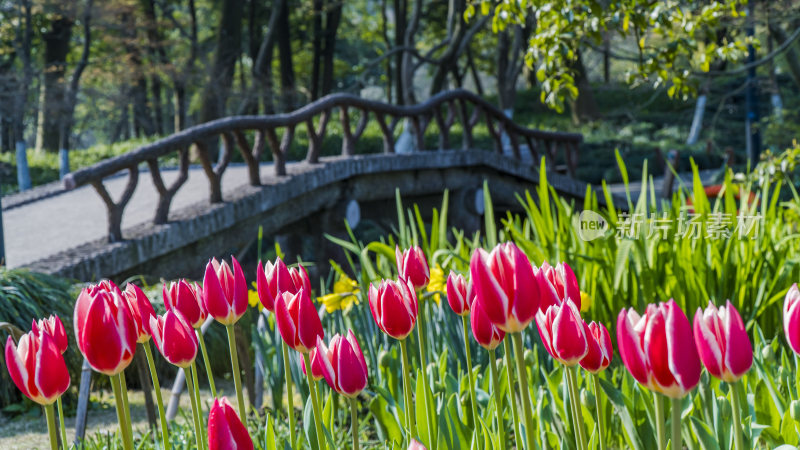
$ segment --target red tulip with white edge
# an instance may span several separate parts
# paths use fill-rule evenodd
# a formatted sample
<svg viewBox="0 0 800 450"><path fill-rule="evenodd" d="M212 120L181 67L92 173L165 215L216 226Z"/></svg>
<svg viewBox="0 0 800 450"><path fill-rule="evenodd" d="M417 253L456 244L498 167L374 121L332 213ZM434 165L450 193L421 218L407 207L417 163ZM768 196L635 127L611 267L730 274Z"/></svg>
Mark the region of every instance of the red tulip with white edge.
<svg viewBox="0 0 800 450"><path fill-rule="evenodd" d="M348 330L347 335L343 336L337 334L332 337L327 347L320 337L317 341L317 353L320 357L323 376L330 387L337 392L349 398L355 397L367 386L368 378L368 370L364 356L352 330Z"/></svg>
<svg viewBox="0 0 800 450"><path fill-rule="evenodd" d="M800 354L800 290L795 282L786 294L783 310L783 326L787 341L792 350L797 354Z"/></svg>
<svg viewBox="0 0 800 450"><path fill-rule="evenodd" d="M273 312L276 298L286 292L296 294L300 289L304 289L310 296L311 290L311 286L306 269L302 266L288 268L280 258L277 258L275 262L267 261L263 264L263 269L260 261L258 266L256 280L258 297L261 303L268 311Z"/></svg>
<svg viewBox="0 0 800 450"><path fill-rule="evenodd" d="M203 299L203 291L197 283L190 283L186 279L182 279L176 282L174 281L168 283L164 283L162 290L164 304L167 310L174 309L181 313L188 323L195 329L200 328L206 320L208 316Z"/></svg>
<svg viewBox="0 0 800 450"><path fill-rule="evenodd" d="M275 317L280 334L287 345L301 353L309 353L311 349L315 347L317 337L324 337L324 333L319 315L312 301L304 289L300 289L295 295L287 292L278 298L275 304Z"/></svg>
<svg viewBox="0 0 800 450"><path fill-rule="evenodd" d="M315 381L319 381L324 377L323 370L323 365L322 358L316 348L312 348L309 355L311 362L312 377ZM307 376L307 369L305 363L304 358L300 357L300 363L303 374Z"/></svg>
<svg viewBox="0 0 800 450"><path fill-rule="evenodd" d="M215 399L209 414L207 430L209 450L252 450L254 447L252 440L247 429L228 400L224 397Z"/></svg>
<svg viewBox="0 0 800 450"><path fill-rule="evenodd" d="M634 378L641 384L649 389L674 399L683 397L699 384L701 372L701 362L695 346L691 326L686 316L673 299L665 303L650 304L642 316L632 309L620 311L617 322L617 335L618 347L623 363Z"/></svg>
<svg viewBox="0 0 800 450"><path fill-rule="evenodd" d="M446 290L448 303L453 311L460 316L465 316L470 314L470 306L475 297L472 283L466 281L463 275L451 271L446 283Z"/></svg>
<svg viewBox="0 0 800 450"><path fill-rule="evenodd" d="M501 330L489 320L479 303L474 303L470 315L470 323L473 335L476 341L483 347L488 350L493 350L498 347L505 337L505 333Z"/></svg>
<svg viewBox="0 0 800 450"><path fill-rule="evenodd" d="M23 335L16 344L10 335L5 346L5 361L10 377L19 390L26 396L36 403L43 405L49 405L55 402L68 388L70 384L70 377L62 354L55 338L40 327L36 333L32 331Z"/></svg>
<svg viewBox="0 0 800 450"><path fill-rule="evenodd" d="M753 360L753 350L742 319L738 312L728 300L726 305L718 308L710 302L704 311L699 307L694 318L694 338L699 356L709 373L717 378L730 383L738 380L751 368Z"/></svg>
<svg viewBox="0 0 800 450"><path fill-rule="evenodd" d="M480 303L490 321L507 333L514 333L523 331L533 319L540 303L540 290L531 264L523 252L514 244L509 242L497 245L490 253L480 248L473 253L470 263L471 278L476 297L476 301Z"/></svg>
<svg viewBox="0 0 800 450"><path fill-rule="evenodd" d="M83 288L75 304L73 322L78 348L95 371L111 376L115 376L125 369L132 361L137 341L137 327L129 309L118 288L112 282L103 282Z"/></svg>
<svg viewBox="0 0 800 450"><path fill-rule="evenodd" d="M576 276L569 265L563 262L559 263L554 267L545 261L540 268L535 270L538 283L541 295L540 309L546 311L548 307L554 304L560 304L568 298L572 299L579 311L581 307L581 295Z"/></svg>
<svg viewBox="0 0 800 450"><path fill-rule="evenodd" d="M418 246L414 246L404 251L399 250L401 249L397 245L395 255L399 278L410 282L416 290L427 286L430 278L430 271L427 259L422 249Z"/></svg>
<svg viewBox="0 0 800 450"><path fill-rule="evenodd" d="M610 364L613 353L613 349L610 335L606 327L602 323L592 322L587 325L584 321L584 331L587 338L588 349L587 353L580 362L581 367L590 372L596 374L607 368Z"/></svg>
<svg viewBox="0 0 800 450"><path fill-rule="evenodd" d="M131 283L128 283L122 297L126 302L136 326L137 334L137 343L144 343L150 340L151 335L149 331L149 323L150 317L155 316L155 312L150 301L142 290L137 286Z"/></svg>
<svg viewBox="0 0 800 450"><path fill-rule="evenodd" d="M246 281L241 267L236 259L232 256L232 268L224 259L221 263L214 258L210 260L206 267L203 284L203 298L206 312L223 325L231 325L236 323L246 311L248 306L248 291Z"/></svg>
<svg viewBox="0 0 800 450"><path fill-rule="evenodd" d="M550 355L559 362L567 366L574 366L584 358L589 351L589 347L584 327L584 323L576 306L572 299L568 298L559 305L550 305L546 312L538 311L536 315L536 321L543 345Z"/></svg>
<svg viewBox="0 0 800 450"><path fill-rule="evenodd" d="M33 320L31 332L32 331L34 335L38 335L40 330L42 330L49 334L54 339L59 350L62 354L68 349L68 339L64 325L60 318L54 314L45 319Z"/></svg>
<svg viewBox="0 0 800 450"><path fill-rule="evenodd" d="M186 368L191 366L197 356L198 346L198 341L195 333L191 326L181 314L175 310L171 310L166 312L163 316L151 316L149 325L153 338L154 343L159 351L166 360L177 367Z"/></svg>
<svg viewBox="0 0 800 450"><path fill-rule="evenodd" d="M417 319L418 309L416 294L410 281L382 280L378 287L371 283L368 293L368 299L373 318L381 331L394 338L400 340L405 339L413 330Z"/></svg>

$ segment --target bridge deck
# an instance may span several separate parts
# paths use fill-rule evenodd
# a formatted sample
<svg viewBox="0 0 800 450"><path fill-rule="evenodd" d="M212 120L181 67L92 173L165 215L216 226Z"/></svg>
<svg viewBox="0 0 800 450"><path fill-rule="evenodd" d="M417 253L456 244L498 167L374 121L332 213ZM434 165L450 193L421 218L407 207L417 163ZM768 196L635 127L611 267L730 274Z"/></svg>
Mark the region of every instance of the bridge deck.
<svg viewBox="0 0 800 450"><path fill-rule="evenodd" d="M5 210L2 217L4 229L7 265L11 268L24 266L58 253L72 249L86 243L104 239L107 234L106 208L94 189L90 185ZM122 223L123 230L151 222L158 197L154 185L142 177L125 211ZM208 201L208 182L200 166L193 166L190 170L189 178L183 188L178 191L173 201L174 211ZM237 164L229 167L223 175L224 195L239 189L248 184L247 166ZM127 182L127 177L123 175L108 179L105 183L110 194L116 199L121 193ZM277 181L272 169L262 169L272 164L264 164L261 169L263 184L271 184ZM166 183L171 183L178 175L177 170L163 170L162 174ZM311 165L293 162L290 166L293 173L312 169ZM142 176L149 178L147 173Z"/></svg>

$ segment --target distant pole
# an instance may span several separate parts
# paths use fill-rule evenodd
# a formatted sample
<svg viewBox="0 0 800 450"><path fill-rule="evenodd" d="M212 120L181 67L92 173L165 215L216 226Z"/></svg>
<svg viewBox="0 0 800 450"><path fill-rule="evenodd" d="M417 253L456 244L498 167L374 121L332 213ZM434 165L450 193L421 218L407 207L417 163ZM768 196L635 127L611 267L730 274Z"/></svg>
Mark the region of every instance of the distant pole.
<svg viewBox="0 0 800 450"><path fill-rule="evenodd" d="M758 98L755 62L756 59L755 50L752 44L749 44L747 62L750 66L747 72L746 105L746 148L751 167L754 167L758 162L761 149L761 141L760 132L758 128ZM754 28L755 2L749 2L746 33L748 37L754 37Z"/></svg>
<svg viewBox="0 0 800 450"><path fill-rule="evenodd" d="M5 248L4 241L3 223L2 218L2 208L1 195L0 198L0 266L6 266Z"/></svg>

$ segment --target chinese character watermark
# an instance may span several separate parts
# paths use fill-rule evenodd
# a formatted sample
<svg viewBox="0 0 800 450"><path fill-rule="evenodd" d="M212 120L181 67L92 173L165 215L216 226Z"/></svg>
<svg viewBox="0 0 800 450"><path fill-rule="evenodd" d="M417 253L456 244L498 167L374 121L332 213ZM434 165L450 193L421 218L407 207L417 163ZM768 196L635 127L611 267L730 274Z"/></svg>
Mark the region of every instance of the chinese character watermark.
<svg viewBox="0 0 800 450"><path fill-rule="evenodd" d="M741 214L734 216L728 213L716 212L698 214L691 210L687 209L681 211L677 217L670 217L668 212L645 214L620 212L613 223L594 211L586 210L580 214L578 235L584 241L613 236L618 240L644 238L648 240L654 239L723 240L733 238L742 239L756 239L763 230L763 216Z"/></svg>

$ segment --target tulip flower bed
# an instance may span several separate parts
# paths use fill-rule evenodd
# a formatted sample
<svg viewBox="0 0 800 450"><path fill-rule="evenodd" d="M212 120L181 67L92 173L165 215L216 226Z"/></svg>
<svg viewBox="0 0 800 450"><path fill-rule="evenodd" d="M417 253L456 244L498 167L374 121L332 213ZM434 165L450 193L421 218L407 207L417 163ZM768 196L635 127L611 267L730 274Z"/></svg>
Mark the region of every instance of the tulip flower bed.
<svg viewBox="0 0 800 450"><path fill-rule="evenodd" d="M778 205L779 188L767 181L756 191L761 201L750 205L724 195L712 205L698 189L692 197L694 212L750 210L764 215L765 233L756 239L695 240L689 243L640 239L583 241L577 238L574 206L556 196L543 177L536 198L522 199L526 216L508 216L498 231L487 187L485 233L471 237L447 228L447 198L426 227L417 211L406 214L399 197L397 236L367 244L335 240L348 252L350 275L337 265L332 291L322 286L315 295L303 265L289 267L279 258L260 265L254 274L245 274L237 261L209 261L202 285L181 281L164 285L165 314L158 316L144 292L131 283L122 290L109 280L84 288L77 300L73 316L74 342L57 317L35 321L30 332L17 341L9 337L4 350L10 376L23 394L44 406L53 449L64 426L57 425L53 409L70 383L61 354L68 345L76 345L93 369L111 378L120 426L116 441L120 447L221 449L236 448L346 448L511 449L568 448L701 449L769 447L800 444L800 291L797 286L795 222L789 212L798 208L798 198ZM154 384L158 383L153 360L162 358L185 372L192 408L189 427L166 422L158 389L156 397L161 418L158 435L134 436L130 423L124 372L139 342L144 346ZM245 402L233 327L245 313L264 315L263 327L253 331L272 405L259 412ZM235 391L228 399L216 391L200 326L209 316L226 329ZM203 404L198 393L198 374L206 372L214 403ZM616 227L616 212L598 209L596 197L589 195L584 208L599 211ZM646 189L632 211L651 212ZM675 214L686 201L678 194L665 214ZM248 311L249 297L258 302ZM150 350L151 337L159 356ZM103 444L90 438L88 446Z"/></svg>

